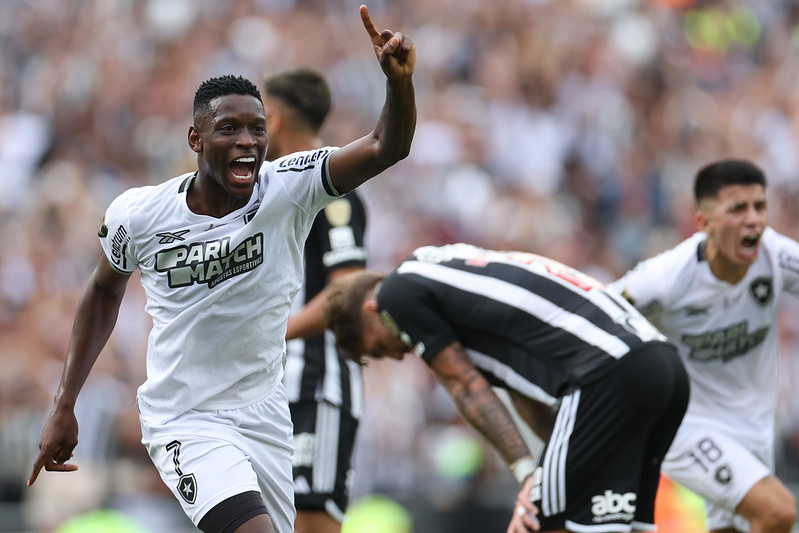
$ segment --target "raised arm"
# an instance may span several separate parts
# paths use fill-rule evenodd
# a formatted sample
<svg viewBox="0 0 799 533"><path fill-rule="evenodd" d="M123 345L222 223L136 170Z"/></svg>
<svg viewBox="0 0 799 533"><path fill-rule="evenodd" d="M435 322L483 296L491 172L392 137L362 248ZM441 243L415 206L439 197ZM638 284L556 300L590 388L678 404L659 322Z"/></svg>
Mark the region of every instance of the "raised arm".
<svg viewBox="0 0 799 533"><path fill-rule="evenodd" d="M115 325L129 276L117 273L103 255L86 286L77 309L60 384L55 397L54 404L43 429L39 443L40 452L34 463L32 472L27 484L32 486L43 466L47 471L73 471L78 469L77 464L66 464L78 442L78 426L74 411L77 397L101 351L105 345Z"/></svg>
<svg viewBox="0 0 799 533"><path fill-rule="evenodd" d="M360 15L371 40L379 63L386 77L386 98L381 114L373 131L367 135L343 147L331 155L329 162L330 179L339 192L345 194L409 155L416 124L415 92L412 79L416 60L416 48L410 36L388 30L378 32L365 5L360 5Z"/></svg>

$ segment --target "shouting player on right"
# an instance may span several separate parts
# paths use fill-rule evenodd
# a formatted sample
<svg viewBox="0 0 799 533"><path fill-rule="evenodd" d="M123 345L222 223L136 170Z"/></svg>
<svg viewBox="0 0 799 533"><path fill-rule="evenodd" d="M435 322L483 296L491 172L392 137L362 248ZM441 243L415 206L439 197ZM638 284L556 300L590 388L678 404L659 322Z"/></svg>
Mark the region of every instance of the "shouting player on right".
<svg viewBox="0 0 799 533"><path fill-rule="evenodd" d="M610 286L619 291L677 345L691 379L691 397L688 410L663 465L665 474L705 499L708 529L714 532L789 533L796 519L796 502L791 492L774 476L774 425L778 383L778 314L782 292L799 293L799 244L768 227L765 173L748 161L722 160L705 166L696 175L694 188L699 232L672 249L641 263Z"/></svg>

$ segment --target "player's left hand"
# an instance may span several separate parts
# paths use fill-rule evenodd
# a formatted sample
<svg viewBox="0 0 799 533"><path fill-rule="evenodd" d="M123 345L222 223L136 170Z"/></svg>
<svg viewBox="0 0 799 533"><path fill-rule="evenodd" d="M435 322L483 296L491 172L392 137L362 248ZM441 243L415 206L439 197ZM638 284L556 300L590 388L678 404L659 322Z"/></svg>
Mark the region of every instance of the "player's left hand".
<svg viewBox="0 0 799 533"><path fill-rule="evenodd" d="M514 507L514 511L507 529L507 533L527 533L540 530L540 525L536 516L538 512L538 508L530 500L533 481L533 476L528 477L519 493L518 493Z"/></svg>
<svg viewBox="0 0 799 533"><path fill-rule="evenodd" d="M379 62L384 73L389 79L399 79L403 77L410 77L414 72L416 57L416 48L412 40L409 36L386 29L379 33L369 14L368 8L364 5L360 5L360 13L363 24L369 35Z"/></svg>

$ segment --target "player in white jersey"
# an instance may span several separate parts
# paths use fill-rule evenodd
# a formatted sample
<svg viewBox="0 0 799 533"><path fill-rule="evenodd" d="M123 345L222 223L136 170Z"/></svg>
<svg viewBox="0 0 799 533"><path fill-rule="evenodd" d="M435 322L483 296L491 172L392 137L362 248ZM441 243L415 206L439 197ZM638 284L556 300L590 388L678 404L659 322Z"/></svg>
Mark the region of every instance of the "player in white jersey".
<svg viewBox="0 0 799 533"><path fill-rule="evenodd" d="M705 166L697 173L694 187L699 232L672 249L640 263L610 287L622 293L652 321L678 347L691 379L691 398L687 413L662 468L669 477L702 496L706 503L708 529L715 531L743 531L781 533L790 532L796 517L796 504L791 493L774 475L774 423L778 383L778 313L783 292L799 295L799 244L768 227L765 173L748 161L722 160Z"/></svg>
<svg viewBox="0 0 799 533"><path fill-rule="evenodd" d="M115 325L129 275L138 267L147 297L146 309L154 321L147 349L147 379L137 392L143 441L161 475L194 523L205 533L286 533L293 530L294 510L291 465L291 419L282 382L286 326L291 302L301 286L303 245L317 211L408 155L416 121L413 75L416 50L410 37L389 30L377 31L364 5L359 12L387 81L385 106L373 132L339 149L328 147L290 155L272 163L264 163L268 143L264 108L258 89L244 77L224 76L202 82L194 97L194 122L188 133L189 146L197 155L198 170L155 186L130 189L111 203L99 235L103 253L79 303L59 389L39 443L40 451L27 484L33 484L41 470L68 472L78 469L70 460L78 438L78 424L74 412L75 399Z"/></svg>
<svg viewBox="0 0 799 533"><path fill-rule="evenodd" d="M294 533L339 533L347 506L352 476L351 462L362 406L361 368L354 362L345 359L338 354L332 334L325 331L322 313L322 303L328 281L365 266L366 258L364 239L366 220L365 208L355 190L329 204L315 219L304 247L304 272L302 289L294 301L287 328L287 361L284 379L293 423L295 452L293 459L296 516ZM306 68L298 68L272 74L264 79L264 99L269 140L266 159L273 160L294 152L323 147L319 134L331 106L331 94L329 84L320 73Z"/></svg>

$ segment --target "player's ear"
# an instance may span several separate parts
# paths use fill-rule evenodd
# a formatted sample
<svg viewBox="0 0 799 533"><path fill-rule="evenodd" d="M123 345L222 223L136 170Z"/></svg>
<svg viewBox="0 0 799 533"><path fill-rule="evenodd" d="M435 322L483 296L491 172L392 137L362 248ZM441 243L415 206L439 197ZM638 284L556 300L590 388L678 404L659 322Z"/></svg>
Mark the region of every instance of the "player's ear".
<svg viewBox="0 0 799 533"><path fill-rule="evenodd" d="M698 231L702 231L704 232L709 224L709 216L705 211L701 209L697 209L695 216L696 226Z"/></svg>
<svg viewBox="0 0 799 533"><path fill-rule="evenodd" d="M377 312L377 304L376 299L372 298L367 298L362 305L362 309L364 312L375 313Z"/></svg>
<svg viewBox="0 0 799 533"><path fill-rule="evenodd" d="M188 133L188 143L190 147L193 151L198 153L202 151L202 139L200 133L194 125L190 125Z"/></svg>

